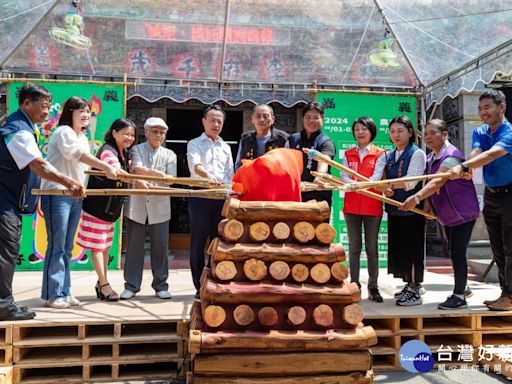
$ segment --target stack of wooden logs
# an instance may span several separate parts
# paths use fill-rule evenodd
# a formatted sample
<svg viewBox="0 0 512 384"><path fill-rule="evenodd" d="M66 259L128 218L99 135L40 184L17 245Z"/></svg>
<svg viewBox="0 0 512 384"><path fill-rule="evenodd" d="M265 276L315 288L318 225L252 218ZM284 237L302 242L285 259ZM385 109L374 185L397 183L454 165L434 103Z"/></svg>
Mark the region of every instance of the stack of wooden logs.
<svg viewBox="0 0 512 384"><path fill-rule="evenodd" d="M210 244L211 269L204 269L201 281L201 303L192 308L189 350L193 358L193 372L189 380L195 384L214 383L373 383L369 347L377 343L374 328L362 325L363 311L356 303L362 298L358 286L347 281L348 269L344 264L345 252L341 245L332 243L337 234L332 226L323 222L331 216L329 206L324 202L311 201L306 203L280 202L244 202L233 199L226 202L223 211L224 220L219 224L219 237Z"/></svg>

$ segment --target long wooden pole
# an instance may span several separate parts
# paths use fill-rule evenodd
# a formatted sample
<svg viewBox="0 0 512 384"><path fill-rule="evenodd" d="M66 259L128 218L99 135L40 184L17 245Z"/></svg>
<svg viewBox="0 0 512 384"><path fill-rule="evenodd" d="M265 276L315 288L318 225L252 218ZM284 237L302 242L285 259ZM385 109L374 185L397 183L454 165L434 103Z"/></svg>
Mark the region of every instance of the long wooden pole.
<svg viewBox="0 0 512 384"><path fill-rule="evenodd" d="M346 184L343 189L346 191L357 191L355 190L370 188L382 186L391 186L398 183L403 183L407 182L428 180L440 177L442 178L446 178L450 177L450 173L446 172L444 173L438 173L432 174L406 177L391 179L387 179L374 181L350 183Z"/></svg>
<svg viewBox="0 0 512 384"><path fill-rule="evenodd" d="M212 183L209 179L203 178L197 178L179 177L167 176L163 177L142 175L134 174L124 174L119 178L129 180L140 180L153 182L172 185L172 184L185 185L194 187L211 188L217 189L227 187L223 184L218 184ZM88 170L84 172L89 175L100 176L106 176L106 173L104 171L94 170Z"/></svg>
<svg viewBox="0 0 512 384"><path fill-rule="evenodd" d="M382 195L363 189L355 191L355 192L384 202L395 206L399 207L403 204L397 201ZM321 173L312 171L311 174L316 177L326 182L337 185L345 185L346 183L342 180L336 177L329 174ZM413 208L410 210L424 216L429 219L437 219L436 215L417 208Z"/></svg>
<svg viewBox="0 0 512 384"><path fill-rule="evenodd" d="M157 196L182 197L197 197L216 200L224 200L229 199L230 191L226 189L191 190L168 188L170 189L89 189L85 190L85 195L90 196L130 196L134 195ZM51 189L32 189L32 195L63 195L67 196L72 194L69 190Z"/></svg>

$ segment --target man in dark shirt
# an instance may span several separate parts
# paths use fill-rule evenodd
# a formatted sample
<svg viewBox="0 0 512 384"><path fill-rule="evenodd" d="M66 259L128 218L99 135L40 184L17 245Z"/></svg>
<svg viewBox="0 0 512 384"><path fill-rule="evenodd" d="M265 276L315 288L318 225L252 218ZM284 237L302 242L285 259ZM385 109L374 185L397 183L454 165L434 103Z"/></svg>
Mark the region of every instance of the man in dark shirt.
<svg viewBox="0 0 512 384"><path fill-rule="evenodd" d="M303 111L303 123L304 129L300 132L294 134L290 137L289 142L290 148L297 149L302 151L302 148L313 148L327 156L334 159L336 152L334 142L321 130L323 125L324 117L324 106L316 102L312 102L307 104ZM310 161L305 153L303 153L304 167L300 181L317 182L322 185L322 182L317 180L311 175L311 171L325 172L329 172L329 168L327 164L315 161ZM314 200L321 201L326 200L331 207L332 199L332 191L313 191L302 193L302 201Z"/></svg>

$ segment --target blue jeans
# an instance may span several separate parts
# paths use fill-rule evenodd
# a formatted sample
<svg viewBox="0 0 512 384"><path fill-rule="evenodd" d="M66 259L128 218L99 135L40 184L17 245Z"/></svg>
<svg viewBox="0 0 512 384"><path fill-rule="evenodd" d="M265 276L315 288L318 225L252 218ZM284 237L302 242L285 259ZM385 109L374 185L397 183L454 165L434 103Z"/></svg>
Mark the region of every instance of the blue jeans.
<svg viewBox="0 0 512 384"><path fill-rule="evenodd" d="M42 300L54 300L59 297L70 296L70 266L74 244L74 240L81 213L83 199L74 199L68 196L42 196L41 201L41 207L44 214L47 234L47 240L48 244L44 262L43 280L41 294Z"/></svg>

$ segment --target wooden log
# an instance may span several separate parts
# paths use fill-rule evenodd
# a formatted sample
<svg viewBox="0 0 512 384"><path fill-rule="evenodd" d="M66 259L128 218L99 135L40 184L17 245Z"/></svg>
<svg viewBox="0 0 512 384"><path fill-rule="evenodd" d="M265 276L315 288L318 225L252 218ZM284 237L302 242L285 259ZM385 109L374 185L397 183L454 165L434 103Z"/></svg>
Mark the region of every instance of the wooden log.
<svg viewBox="0 0 512 384"><path fill-rule="evenodd" d="M334 320L334 314L332 308L327 305L323 304L321 304L314 309L313 313L313 317L315 324L320 325L318 326L328 327L332 325Z"/></svg>
<svg viewBox="0 0 512 384"><path fill-rule="evenodd" d="M311 268L310 273L311 277L316 283L323 284L330 280L331 276L331 272L329 267L326 264L322 263L318 263Z"/></svg>
<svg viewBox="0 0 512 384"><path fill-rule="evenodd" d="M317 240L322 244L331 244L334 240L337 234L336 231L333 227L333 226L327 223L323 223L316 226L315 231L315 235Z"/></svg>
<svg viewBox="0 0 512 384"><path fill-rule="evenodd" d="M340 282L342 282L346 279L347 279L349 272L348 267L344 264L340 262L336 262L338 263L333 263L331 267L331 274L334 279Z"/></svg>
<svg viewBox="0 0 512 384"><path fill-rule="evenodd" d="M223 219L218 225L218 231L219 235L223 237L226 240L230 242L235 242L239 240L242 236L244 232L244 228L243 223L235 219Z"/></svg>
<svg viewBox="0 0 512 384"><path fill-rule="evenodd" d="M269 272L271 276L275 279L279 281L285 280L288 276L290 273L290 269L289 265L285 262L281 261L276 261L272 262L269 268Z"/></svg>
<svg viewBox="0 0 512 384"><path fill-rule="evenodd" d="M215 274L216 278L217 278L224 281L231 280L237 275L237 270L234 262L226 260L227 261L222 261L217 264L215 268Z"/></svg>
<svg viewBox="0 0 512 384"><path fill-rule="evenodd" d="M279 320L279 318L276 310L272 307L267 306L260 309L258 313L258 319L260 323L264 326L274 326Z"/></svg>
<svg viewBox="0 0 512 384"><path fill-rule="evenodd" d="M258 281L263 279L267 274L267 267L263 261L252 258L244 262L243 270L246 277L253 281Z"/></svg>
<svg viewBox="0 0 512 384"><path fill-rule="evenodd" d="M356 326L362 321L364 317L364 313L362 309L359 305L355 304L351 304L344 307L343 312L343 318L347 323L351 325Z"/></svg>
<svg viewBox="0 0 512 384"><path fill-rule="evenodd" d="M298 242L302 243L306 243L312 240L315 236L315 230L312 224L309 223L305 221L300 221L295 224L293 228L293 236Z"/></svg>
<svg viewBox="0 0 512 384"><path fill-rule="evenodd" d="M260 259L266 261L274 261L281 260L287 262L310 263L318 262L331 263L345 260L345 252L342 244L320 245L315 245L307 246L295 244L270 244L266 243L262 244L229 244L217 238L211 242L208 252L216 261L230 260L235 261L243 261L253 258Z"/></svg>
<svg viewBox="0 0 512 384"><path fill-rule="evenodd" d="M334 329L319 331L282 331L274 330L258 332L250 330L246 330L238 332L230 331L205 332L200 330L191 330L189 334L189 351L194 354L212 351L220 353L224 350L244 349L270 351L271 350L308 351L363 350L377 344L377 338L375 330L370 325L361 328L347 329Z"/></svg>
<svg viewBox="0 0 512 384"><path fill-rule="evenodd" d="M304 282L309 276L309 270L307 266L303 264L298 263L293 266L291 271L293 279L298 282Z"/></svg>
<svg viewBox="0 0 512 384"><path fill-rule="evenodd" d="M350 352L307 352L285 353L251 354L232 354L196 355L194 362L194 372L199 375L205 375L225 377L239 377L245 374L250 376L277 375L288 376L292 374L303 373L306 368L307 373L312 376L317 374L362 371L370 370L371 360L370 351L352 351Z"/></svg>
<svg viewBox="0 0 512 384"><path fill-rule="evenodd" d="M221 307L216 305L209 305L205 310L203 315L203 319L206 324L211 327L218 327L223 324L226 319L226 314L225 310Z"/></svg>
<svg viewBox="0 0 512 384"><path fill-rule="evenodd" d="M239 304L255 304L293 303L300 304L308 303L343 304L351 304L361 299L361 294L357 284L345 282L341 287L321 286L317 287L313 286L298 286L294 284L280 283L282 284L269 284L261 283L257 284L241 283L232 282L227 284L220 284L208 278L204 280L202 284L201 295L202 299L212 303Z"/></svg>
<svg viewBox="0 0 512 384"><path fill-rule="evenodd" d="M250 225L249 230L249 236L253 241L258 242L262 242L266 240L269 236L270 234L270 227L264 222L260 221Z"/></svg>
<svg viewBox="0 0 512 384"><path fill-rule="evenodd" d="M290 234L290 227L284 222L278 222L273 226L272 230L272 234L276 240L285 241L289 238Z"/></svg>
<svg viewBox="0 0 512 384"><path fill-rule="evenodd" d="M295 326L297 326L303 324L306 319L307 313L306 315L306 311L303 307L299 306L294 306L290 308L289 308L287 312L287 318L289 323Z"/></svg>
<svg viewBox="0 0 512 384"><path fill-rule="evenodd" d="M319 202L314 201L305 203L295 202L254 201L242 201L232 198L224 204L222 212L223 216L230 219L234 218L243 221L255 221L288 220L323 221L330 218L330 208L327 202L323 201Z"/></svg>
<svg viewBox="0 0 512 384"><path fill-rule="evenodd" d="M237 306L233 312L233 316L234 320L237 324L242 326L246 326L250 324L254 321L255 317L255 316L254 312L250 306L244 304L242 305Z"/></svg>
<svg viewBox="0 0 512 384"><path fill-rule="evenodd" d="M194 374L192 379L187 378L187 383L190 384L373 384L373 371L369 371L365 372L353 372L344 374L328 375L302 376L297 372L297 376L275 377L253 377L249 376L239 377L222 377L200 376Z"/></svg>

